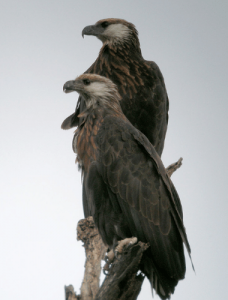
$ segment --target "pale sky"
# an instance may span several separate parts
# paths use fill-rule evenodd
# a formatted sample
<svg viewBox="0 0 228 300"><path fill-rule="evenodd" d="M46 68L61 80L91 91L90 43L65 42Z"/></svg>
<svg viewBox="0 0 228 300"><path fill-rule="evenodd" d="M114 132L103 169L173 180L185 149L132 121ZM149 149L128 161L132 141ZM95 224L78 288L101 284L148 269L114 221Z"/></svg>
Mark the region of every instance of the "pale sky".
<svg viewBox="0 0 228 300"><path fill-rule="evenodd" d="M228 138L227 126L228 30L228 1L180 1L129 0L101 1L57 0L23 1L9 0L1 3L0 18L0 42L1 126L0 171L1 181L0 238L0 299L34 300L47 299L64 300L64 285L72 284L79 294L84 265L84 250L76 238L76 224L83 216L81 193L81 179L75 163L75 157L71 145L74 130L64 131L60 129L61 122L74 111L78 95L74 93L66 95L62 91L63 84L81 74L95 61L102 43L93 36L82 39L81 32L84 27L104 18L122 18L133 23L138 29L142 52L145 59L155 61L163 73L170 101L169 124L162 160L166 166L183 156L183 165L172 177L182 202L184 213L184 221L192 251L196 274L192 270L189 259L186 254L187 269L186 278L178 284L172 300L210 300L225 299L227 294L228 262L227 180L228 176L227 152ZM151 299L149 283L146 279L139 300Z"/></svg>

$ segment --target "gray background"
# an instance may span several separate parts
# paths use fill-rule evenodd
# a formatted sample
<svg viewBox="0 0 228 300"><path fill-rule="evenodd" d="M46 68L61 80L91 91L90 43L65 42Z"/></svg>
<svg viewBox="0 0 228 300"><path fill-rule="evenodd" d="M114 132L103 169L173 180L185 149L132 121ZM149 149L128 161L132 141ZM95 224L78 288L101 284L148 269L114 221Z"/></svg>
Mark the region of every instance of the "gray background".
<svg viewBox="0 0 228 300"><path fill-rule="evenodd" d="M0 299L38 299L64 299L64 285L72 284L79 291L84 264L84 251L80 242L76 242L76 222L83 217L81 198L81 178L74 161L76 157L70 148L74 130L64 131L59 128L65 117L73 112L76 104L77 94L65 95L62 91L63 84L84 72L97 57L101 44L95 37L81 37L82 28L103 18L112 17L123 18L135 24L138 30L144 59L155 61L163 72L170 100L170 118L163 159L166 166L182 156L184 165L173 176L174 183L180 195L184 210L184 220L192 250L196 274L192 270L188 256L186 279L180 282L172 299L180 300L227 299L228 264L227 221L227 107L227 84L228 54L227 18L228 6L226 1L164 1L131 1L127 0L103 1L56 0L24 1L8 0L1 3L0 17L1 39L0 49L1 119L0 175L1 179L0 240ZM150 299L149 283L145 282L139 299Z"/></svg>

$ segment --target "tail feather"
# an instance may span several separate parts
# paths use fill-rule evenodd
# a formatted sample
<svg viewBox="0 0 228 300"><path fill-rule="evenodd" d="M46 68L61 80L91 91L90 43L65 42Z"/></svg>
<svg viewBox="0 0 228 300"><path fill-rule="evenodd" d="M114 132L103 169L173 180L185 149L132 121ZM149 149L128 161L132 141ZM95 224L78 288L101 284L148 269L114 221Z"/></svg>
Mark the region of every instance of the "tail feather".
<svg viewBox="0 0 228 300"><path fill-rule="evenodd" d="M170 286L168 287L166 286L165 288L165 285L163 286L164 283L161 283L161 282L155 272L152 271L150 275L150 278L148 278L150 282L152 295L153 297L153 290L155 290L156 294L158 294L160 298L164 300L169 299L170 299L170 295L174 292L175 287L171 288Z"/></svg>
<svg viewBox="0 0 228 300"><path fill-rule="evenodd" d="M171 294L173 294L176 286L178 282L179 281L173 278L169 278L166 276L162 275L162 272L160 272L151 264L151 260L147 259L145 259L142 268L142 270L150 281L152 295L153 297L153 290L157 293L162 300L170 299Z"/></svg>

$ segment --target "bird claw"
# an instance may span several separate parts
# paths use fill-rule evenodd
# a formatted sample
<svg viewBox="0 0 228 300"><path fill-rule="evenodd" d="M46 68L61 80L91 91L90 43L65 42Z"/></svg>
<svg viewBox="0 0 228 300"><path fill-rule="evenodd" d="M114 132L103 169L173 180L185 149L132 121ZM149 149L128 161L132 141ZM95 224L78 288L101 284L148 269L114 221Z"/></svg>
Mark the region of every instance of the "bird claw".
<svg viewBox="0 0 228 300"><path fill-rule="evenodd" d="M127 248L136 243L137 243L137 238L135 237L131 237L133 238L125 238L124 240L118 241L118 245L116 246L115 251L111 250L106 254L104 259L106 264L104 265L103 270L104 275L108 275L109 273L110 266L113 262L116 257L118 260L119 255L121 255L123 251L124 246L125 247Z"/></svg>
<svg viewBox="0 0 228 300"><path fill-rule="evenodd" d="M109 263L109 259L107 255L106 254L104 260L107 265Z"/></svg>
<svg viewBox="0 0 228 300"><path fill-rule="evenodd" d="M106 263L103 268L103 273L104 275L108 275L109 273L109 266L110 264L106 262Z"/></svg>
<svg viewBox="0 0 228 300"><path fill-rule="evenodd" d="M111 250L105 255L105 259L104 259L106 263L103 268L103 273L106 275L108 275L109 271L109 267L112 263L114 261L115 255L113 250Z"/></svg>
<svg viewBox="0 0 228 300"><path fill-rule="evenodd" d="M114 256L114 252L115 251L111 250L106 254L105 259L106 263L112 263L114 259L115 255Z"/></svg>

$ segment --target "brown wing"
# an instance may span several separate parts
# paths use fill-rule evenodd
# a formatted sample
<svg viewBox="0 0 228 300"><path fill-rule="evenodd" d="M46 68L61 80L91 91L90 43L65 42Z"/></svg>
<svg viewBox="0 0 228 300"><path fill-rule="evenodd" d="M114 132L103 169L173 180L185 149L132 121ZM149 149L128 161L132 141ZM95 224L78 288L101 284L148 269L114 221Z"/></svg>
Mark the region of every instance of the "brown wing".
<svg viewBox="0 0 228 300"><path fill-rule="evenodd" d="M99 154L97 160L93 162L89 171L86 177L86 185L87 195L90 203L94 205L91 211L104 241L110 245L122 237L137 236L139 240L150 243L150 258L159 278L163 283L163 288L166 289L166 293L172 292L179 279L184 278L185 272L185 261L183 247L184 241L190 254L190 249L181 216L182 212L176 203L181 200L176 201L174 198L179 196L171 191L175 189L166 175L165 169L158 155L153 147L145 137L129 123L114 117L106 117L104 122L99 130L96 140L99 149Z"/></svg>

